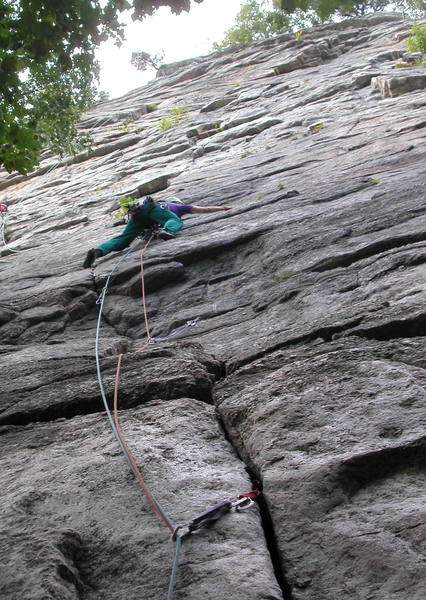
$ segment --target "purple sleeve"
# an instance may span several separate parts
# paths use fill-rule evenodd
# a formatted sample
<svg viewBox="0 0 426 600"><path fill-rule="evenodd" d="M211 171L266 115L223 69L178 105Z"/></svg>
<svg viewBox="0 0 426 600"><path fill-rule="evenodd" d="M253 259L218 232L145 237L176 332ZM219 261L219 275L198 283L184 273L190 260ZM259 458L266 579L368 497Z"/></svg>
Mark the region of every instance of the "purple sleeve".
<svg viewBox="0 0 426 600"><path fill-rule="evenodd" d="M181 204L169 202L161 202L161 206L162 205L169 210L174 213L179 217L192 212L192 205L185 204Z"/></svg>

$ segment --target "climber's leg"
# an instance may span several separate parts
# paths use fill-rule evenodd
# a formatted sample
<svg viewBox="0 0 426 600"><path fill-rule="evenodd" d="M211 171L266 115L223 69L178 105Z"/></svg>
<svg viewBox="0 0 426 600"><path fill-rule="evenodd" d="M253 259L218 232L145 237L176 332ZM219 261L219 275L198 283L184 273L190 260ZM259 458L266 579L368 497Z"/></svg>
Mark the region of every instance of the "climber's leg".
<svg viewBox="0 0 426 600"><path fill-rule="evenodd" d="M182 220L174 213L166 209L159 207L155 207L150 213L149 217L153 221L161 225L161 232L166 232L173 236L182 229L184 224Z"/></svg>
<svg viewBox="0 0 426 600"><path fill-rule="evenodd" d="M128 223L120 235L98 245L94 250L102 252L102 257L113 251L117 251L122 250L128 246L137 236L141 234L146 227L135 219L130 219Z"/></svg>

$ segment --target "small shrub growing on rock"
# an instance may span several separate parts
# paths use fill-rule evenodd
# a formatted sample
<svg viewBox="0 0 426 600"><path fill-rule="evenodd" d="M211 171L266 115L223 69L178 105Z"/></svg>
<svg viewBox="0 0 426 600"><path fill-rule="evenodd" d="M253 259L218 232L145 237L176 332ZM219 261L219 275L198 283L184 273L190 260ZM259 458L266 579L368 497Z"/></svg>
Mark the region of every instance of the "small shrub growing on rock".
<svg viewBox="0 0 426 600"><path fill-rule="evenodd" d="M133 119L129 119L131 118L124 120L122 124L114 127L111 129L115 130L124 131L126 132L129 131L129 125L133 123L134 122Z"/></svg>
<svg viewBox="0 0 426 600"><path fill-rule="evenodd" d="M281 190L285 189L286 185L285 187L285 184L281 183L279 183L277 187L278 187L279 190Z"/></svg>
<svg viewBox="0 0 426 600"><path fill-rule="evenodd" d="M127 196L120 199L119 202L120 209L116 212L113 215L114 219L118 219L123 217L127 215L128 213L127 208L130 203L134 202L134 198L130 196Z"/></svg>
<svg viewBox="0 0 426 600"><path fill-rule="evenodd" d="M175 107L170 111L170 115L162 117L160 121L159 127L160 131L165 131L178 125L182 121L187 120L188 118L189 106L183 106L181 107Z"/></svg>
<svg viewBox="0 0 426 600"><path fill-rule="evenodd" d="M407 40L407 50L410 52L414 52L418 51L426 54L426 26L424 25L416 24L412 27L410 36Z"/></svg>
<svg viewBox="0 0 426 600"><path fill-rule="evenodd" d="M321 122L317 122L319 123L314 123L308 126L308 132L312 134L317 132L320 131L326 127L325 123Z"/></svg>
<svg viewBox="0 0 426 600"><path fill-rule="evenodd" d="M189 107L187 106L183 106L181 107L175 107L171 110L171 114L172 120L174 124L178 124L181 120L187 120L189 115L185 114L189 112Z"/></svg>
<svg viewBox="0 0 426 600"><path fill-rule="evenodd" d="M414 66L414 64L405 62L398 62L393 65L392 68L409 68Z"/></svg>
<svg viewBox="0 0 426 600"><path fill-rule="evenodd" d="M173 127L173 124L170 118L166 116L165 116L160 119L159 127L160 131L165 131Z"/></svg>
<svg viewBox="0 0 426 600"><path fill-rule="evenodd" d="M378 184L380 183L380 179L377 177L373 177L372 180L375 183L373 184Z"/></svg>
<svg viewBox="0 0 426 600"><path fill-rule="evenodd" d="M426 67L426 61L419 60L421 61L412 62L414 63L404 62L397 63L391 68L407 68L422 67Z"/></svg>

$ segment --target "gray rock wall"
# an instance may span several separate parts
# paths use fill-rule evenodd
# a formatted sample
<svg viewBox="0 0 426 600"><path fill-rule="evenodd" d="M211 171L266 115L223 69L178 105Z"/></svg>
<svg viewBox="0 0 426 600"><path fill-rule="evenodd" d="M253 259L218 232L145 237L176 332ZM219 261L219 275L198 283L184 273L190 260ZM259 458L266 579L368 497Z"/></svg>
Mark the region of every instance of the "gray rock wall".
<svg viewBox="0 0 426 600"><path fill-rule="evenodd" d="M80 126L95 138L93 151L62 160L46 152L39 169L27 177L0 173L0 198L9 204L1 253L0 336L2 363L0 414L2 492L1 597L7 600L166 599L174 548L167 529L151 509L121 453L105 414L96 373L95 346L100 294L113 267L99 334L100 365L107 401L112 402L117 355L124 354L119 393L120 417L127 441L153 492L176 524L184 524L210 506L258 486L263 492L255 508L229 512L212 526L184 539L174 594L175 600L221 599L350 600L419 600L424 597L425 563L425 289L426 233L425 152L426 68L395 66L412 59L403 46L412 23L395 14L379 14L307 31L299 41L287 35L167 66L156 80L116 100L100 104L87 113ZM176 241L152 241L145 253L145 282L150 335L163 338L192 319L200 319L181 336L137 352L145 344L146 330L141 301L140 251L144 242L137 240L120 263L118 254L99 259L94 278L81 266L87 250L121 230L112 226L118 198L129 194L162 198L173 195L193 204L232 206L228 212L189 216ZM169 130L160 127L176 107L189 107Z"/></svg>

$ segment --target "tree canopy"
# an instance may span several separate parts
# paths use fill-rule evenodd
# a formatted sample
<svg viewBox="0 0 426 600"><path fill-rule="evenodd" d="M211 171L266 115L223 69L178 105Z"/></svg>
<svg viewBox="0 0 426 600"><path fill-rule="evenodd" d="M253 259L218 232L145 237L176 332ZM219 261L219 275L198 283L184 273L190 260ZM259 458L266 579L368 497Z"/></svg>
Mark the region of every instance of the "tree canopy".
<svg viewBox="0 0 426 600"><path fill-rule="evenodd" d="M76 126L82 112L92 104L96 96L96 84L98 76L98 67L95 57L95 50L102 41L113 38L118 44L124 39L124 28L119 19L122 12L131 10L133 20L143 19L161 6L169 6L174 14L190 8L190 0L64 0L0 0L0 163L10 172L27 173L38 164L41 149L46 146L61 154L74 152L84 145L86 140L78 136Z"/></svg>
<svg viewBox="0 0 426 600"><path fill-rule="evenodd" d="M235 25L226 32L222 41L213 44L213 49L218 50L230 46L243 43L265 39L284 32L297 30L315 25L322 22L313 11L302 11L298 10L290 15L279 8L277 10L272 5L272 10L268 8L271 4L266 0L246 0L236 17Z"/></svg>
<svg viewBox="0 0 426 600"><path fill-rule="evenodd" d="M225 33L223 41L212 44L215 50L234 45L267 38L288 29L289 16L281 10L264 11L262 7L263 3L255 0L247 0L242 6L236 17L235 25Z"/></svg>
<svg viewBox="0 0 426 600"><path fill-rule="evenodd" d="M222 41L213 44L213 49L217 50L234 45L264 39L285 32L296 32L319 24L341 19L347 17L361 16L370 13L396 8L412 17L420 17L425 15L426 9L426 0L397 0L392 4L387 0L246 0L236 18L235 25L226 32Z"/></svg>
<svg viewBox="0 0 426 600"><path fill-rule="evenodd" d="M317 14L320 19L324 20L335 14L343 17L360 16L373 12L396 9L406 13L412 16L419 16L424 15L426 8L426 4L424 0L391 0L273 0L273 4L276 9L281 9L289 15L299 10L303 11L312 10Z"/></svg>
<svg viewBox="0 0 426 600"><path fill-rule="evenodd" d="M142 71L151 68L157 70L159 69L161 65L164 58L164 51L162 51L153 55L144 51L132 52L131 64L137 69Z"/></svg>

